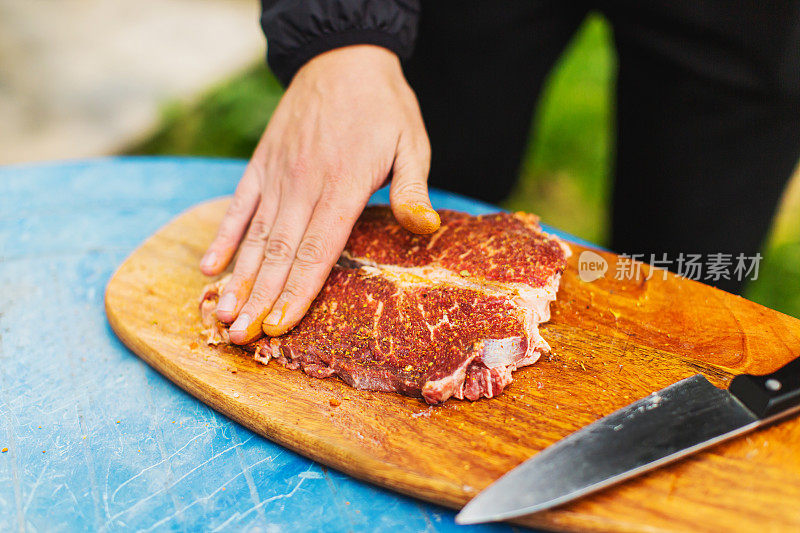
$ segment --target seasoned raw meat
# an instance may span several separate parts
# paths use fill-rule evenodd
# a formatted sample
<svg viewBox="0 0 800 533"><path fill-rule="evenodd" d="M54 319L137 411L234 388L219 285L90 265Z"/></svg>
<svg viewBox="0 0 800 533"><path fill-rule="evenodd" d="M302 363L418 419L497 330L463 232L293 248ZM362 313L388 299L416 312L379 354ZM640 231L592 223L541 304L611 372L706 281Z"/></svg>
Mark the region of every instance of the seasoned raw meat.
<svg viewBox="0 0 800 533"><path fill-rule="evenodd" d="M279 337L261 339L243 347L264 364L274 357L282 365L322 378L335 375L353 387L421 396L429 403L440 403L451 397L474 400L499 394L512 380L512 371L536 361L549 347L538 333L538 324L549 319L549 303L555 299L560 276L570 252L566 244L541 232L533 215L503 213L476 217L452 211L441 211L442 227L432 235L414 235L401 228L394 220L388 207L368 207L356 224L343 255L305 317L294 329ZM208 343L229 342L226 328L212 313L227 278L206 287L200 306Z"/></svg>

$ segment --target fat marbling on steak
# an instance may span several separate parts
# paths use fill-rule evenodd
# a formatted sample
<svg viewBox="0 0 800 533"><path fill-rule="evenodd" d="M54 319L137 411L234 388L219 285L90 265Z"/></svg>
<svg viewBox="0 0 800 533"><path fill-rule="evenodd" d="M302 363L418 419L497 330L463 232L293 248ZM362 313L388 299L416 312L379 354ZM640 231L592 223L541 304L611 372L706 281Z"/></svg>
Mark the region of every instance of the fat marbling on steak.
<svg viewBox="0 0 800 533"><path fill-rule="evenodd" d="M430 235L411 234L396 223L388 206L368 207L355 225L346 248L305 317L291 330L280 337L266 337L242 347L264 364L275 358L281 365L321 378L335 375L355 388L421 396L430 404L440 403L451 397L474 400L499 394L512 380L512 371L535 362L550 347L538 333L538 325L550 319L549 304L556 298L560 277L570 253L567 244L541 231L535 215L501 213L477 216L446 210L440 211L441 229ZM226 325L216 320L214 309L227 277L205 288L200 312L209 344L229 343Z"/></svg>

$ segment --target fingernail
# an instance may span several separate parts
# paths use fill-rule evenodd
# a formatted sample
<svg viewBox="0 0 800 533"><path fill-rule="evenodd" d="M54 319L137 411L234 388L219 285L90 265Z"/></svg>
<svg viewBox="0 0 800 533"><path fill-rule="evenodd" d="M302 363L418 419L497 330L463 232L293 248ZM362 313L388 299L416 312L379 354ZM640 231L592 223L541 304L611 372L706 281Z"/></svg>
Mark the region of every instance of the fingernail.
<svg viewBox="0 0 800 533"><path fill-rule="evenodd" d="M276 326L280 323L283 313L275 307L265 319L264 322L267 326Z"/></svg>
<svg viewBox="0 0 800 533"><path fill-rule="evenodd" d="M215 265L217 257L216 252L212 252L208 253L201 259L200 266L205 269L211 268Z"/></svg>
<svg viewBox="0 0 800 533"><path fill-rule="evenodd" d="M216 308L217 312L230 313L234 311L237 303L237 299L234 293L225 293L220 299Z"/></svg>
<svg viewBox="0 0 800 533"><path fill-rule="evenodd" d="M252 321L251 317L248 314L244 313L239 316L231 326L229 331L245 331Z"/></svg>
<svg viewBox="0 0 800 533"><path fill-rule="evenodd" d="M407 213L411 215L411 219L407 221L406 227L414 233L426 234L431 233L437 230L441 223L438 213L425 203L413 203L405 204L401 207L405 209Z"/></svg>
<svg viewBox="0 0 800 533"><path fill-rule="evenodd" d="M420 202L414 204L414 208L413 208L416 213L421 214L425 216L430 216L434 215L438 216L435 210L430 205Z"/></svg>
<svg viewBox="0 0 800 533"><path fill-rule="evenodd" d="M420 225L422 230L427 233L436 231L439 227L441 223L440 217L436 211L425 205L420 204L420 216L424 219L425 223Z"/></svg>

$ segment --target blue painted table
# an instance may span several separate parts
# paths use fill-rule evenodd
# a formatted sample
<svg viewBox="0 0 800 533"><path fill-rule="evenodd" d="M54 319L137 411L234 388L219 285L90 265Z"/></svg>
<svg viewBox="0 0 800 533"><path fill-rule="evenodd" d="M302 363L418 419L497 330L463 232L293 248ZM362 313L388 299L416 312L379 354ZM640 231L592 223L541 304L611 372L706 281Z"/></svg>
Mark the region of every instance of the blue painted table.
<svg viewBox="0 0 800 533"><path fill-rule="evenodd" d="M103 290L113 271L137 245L178 213L203 200L232 193L245 165L243 161L177 158L116 158L2 167L0 173L0 446L8 450L0 454L0 531L146 530L351 531L516 531L508 525L455 526L452 511L383 490L318 465L255 434L220 415L170 383L123 346L109 328L103 310ZM433 192L433 205L478 213L497 210L491 206L441 192ZM374 199L387 202L387 190L381 190Z"/></svg>

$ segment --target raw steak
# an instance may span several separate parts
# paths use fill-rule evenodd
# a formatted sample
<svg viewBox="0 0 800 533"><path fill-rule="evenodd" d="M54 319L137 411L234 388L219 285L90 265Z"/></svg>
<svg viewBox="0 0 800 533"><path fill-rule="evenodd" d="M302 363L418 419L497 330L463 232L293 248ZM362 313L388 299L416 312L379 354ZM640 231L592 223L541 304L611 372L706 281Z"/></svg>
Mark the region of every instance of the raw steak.
<svg viewBox="0 0 800 533"><path fill-rule="evenodd" d="M428 403L441 403L452 396L471 400L498 395L512 380L511 371L534 362L550 348L538 333L538 324L549 320L549 303L555 299L560 277L571 251L563 242L542 232L534 215L501 213L476 217L453 211L440 211L443 226L432 235L415 235L398 226L387 206L368 207L356 223L346 248L309 311L297 326L283 336L261 339L243 347L263 364L274 358L281 364L319 378L335 375L358 389L393 391L424 398ZM205 288L200 308L208 343L230 342L224 325L212 314L227 277Z"/></svg>

